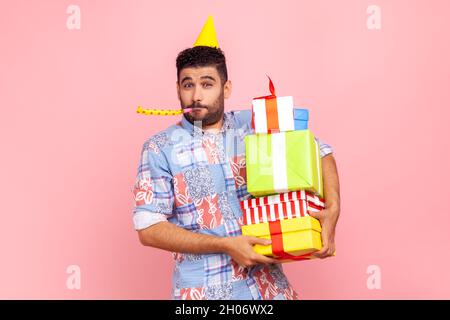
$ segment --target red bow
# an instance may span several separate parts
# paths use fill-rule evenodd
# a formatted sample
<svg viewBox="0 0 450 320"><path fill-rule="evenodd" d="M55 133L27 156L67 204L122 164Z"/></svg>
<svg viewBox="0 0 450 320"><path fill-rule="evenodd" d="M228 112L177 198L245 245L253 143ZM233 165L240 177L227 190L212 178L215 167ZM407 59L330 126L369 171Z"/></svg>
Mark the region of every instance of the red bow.
<svg viewBox="0 0 450 320"><path fill-rule="evenodd" d="M271 93L271 95L265 96L254 98L255 99L271 99L276 98L275 89L273 84L272 81L268 75L266 75L269 79L269 89Z"/></svg>
<svg viewBox="0 0 450 320"><path fill-rule="evenodd" d="M284 251L283 239L282 236L281 224L279 220L274 221L270 221L269 226L270 234L272 242L272 253L281 259L302 260L309 260L313 253L304 254L306 255L296 256L292 255Z"/></svg>

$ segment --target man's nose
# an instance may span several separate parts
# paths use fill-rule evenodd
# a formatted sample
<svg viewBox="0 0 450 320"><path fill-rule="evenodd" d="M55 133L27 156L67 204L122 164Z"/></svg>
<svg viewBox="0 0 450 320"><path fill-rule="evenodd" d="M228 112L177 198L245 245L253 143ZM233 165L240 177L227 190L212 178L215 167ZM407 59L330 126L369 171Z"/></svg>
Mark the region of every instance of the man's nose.
<svg viewBox="0 0 450 320"><path fill-rule="evenodd" d="M196 101L202 101L203 96L202 95L202 88L199 86L195 86L194 92L193 95L193 100Z"/></svg>

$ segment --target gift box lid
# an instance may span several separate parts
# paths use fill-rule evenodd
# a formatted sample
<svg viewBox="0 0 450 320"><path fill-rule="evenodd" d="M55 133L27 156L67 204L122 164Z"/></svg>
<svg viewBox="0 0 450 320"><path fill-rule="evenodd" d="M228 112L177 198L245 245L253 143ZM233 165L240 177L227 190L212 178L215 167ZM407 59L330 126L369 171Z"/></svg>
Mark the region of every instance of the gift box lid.
<svg viewBox="0 0 450 320"><path fill-rule="evenodd" d="M281 228L282 232L289 232L312 231L321 232L321 226L319 220L310 216L306 216L304 217L281 220L278 222L281 224ZM269 224L273 222L268 222L264 223L250 225L246 225L242 226L243 233L247 235L255 236L260 237L274 236L274 234L271 234Z"/></svg>
<svg viewBox="0 0 450 320"><path fill-rule="evenodd" d="M283 232L294 232L299 231L310 230L314 231L321 232L321 226L319 220L310 216L305 217L283 220L282 224L282 228Z"/></svg>
<svg viewBox="0 0 450 320"><path fill-rule="evenodd" d="M255 198L241 201L241 206L243 210L251 208L259 207L274 204L292 201L299 200L305 200L309 202L318 207L324 208L325 206L323 199L316 195L310 192L303 190L293 191L279 194L260 197Z"/></svg>
<svg viewBox="0 0 450 320"><path fill-rule="evenodd" d="M309 119L309 110L307 109L294 108L294 118L295 120L299 120L308 121Z"/></svg>

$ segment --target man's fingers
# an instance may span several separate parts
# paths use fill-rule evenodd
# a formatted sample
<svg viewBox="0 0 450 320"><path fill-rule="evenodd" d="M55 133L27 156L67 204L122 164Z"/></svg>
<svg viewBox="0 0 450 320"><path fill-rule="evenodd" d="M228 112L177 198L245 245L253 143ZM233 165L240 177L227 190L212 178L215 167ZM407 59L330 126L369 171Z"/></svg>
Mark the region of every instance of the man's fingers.
<svg viewBox="0 0 450 320"><path fill-rule="evenodd" d="M313 252L313 256L315 256L319 258L324 258L327 254L328 250L328 246L324 246L322 249L314 253Z"/></svg>
<svg viewBox="0 0 450 320"><path fill-rule="evenodd" d="M275 260L274 264L280 264L284 262L280 259L273 259Z"/></svg>
<svg viewBox="0 0 450 320"><path fill-rule="evenodd" d="M334 246L330 245L331 246L324 246L321 250L314 253L312 255L322 259L324 258L333 256L334 252L335 251Z"/></svg>
<svg viewBox="0 0 450 320"><path fill-rule="evenodd" d="M271 240L270 239L266 239L254 237L249 237L249 240L250 244L254 244L267 245L271 244Z"/></svg>
<svg viewBox="0 0 450 320"><path fill-rule="evenodd" d="M256 257L257 262L267 264L274 264L280 262L276 259L275 259L262 255L258 255L257 259Z"/></svg>
<svg viewBox="0 0 450 320"><path fill-rule="evenodd" d="M330 257L334 255L336 250L335 249L335 245L333 244L332 243L329 247L328 252L328 256L330 256Z"/></svg>
<svg viewBox="0 0 450 320"><path fill-rule="evenodd" d="M329 256L325 254L323 254L316 253L312 255L316 257L316 258L323 259Z"/></svg>
<svg viewBox="0 0 450 320"><path fill-rule="evenodd" d="M320 211L316 212L308 210L308 214L314 218L319 219L317 220L321 220L323 218L323 214L322 211Z"/></svg>

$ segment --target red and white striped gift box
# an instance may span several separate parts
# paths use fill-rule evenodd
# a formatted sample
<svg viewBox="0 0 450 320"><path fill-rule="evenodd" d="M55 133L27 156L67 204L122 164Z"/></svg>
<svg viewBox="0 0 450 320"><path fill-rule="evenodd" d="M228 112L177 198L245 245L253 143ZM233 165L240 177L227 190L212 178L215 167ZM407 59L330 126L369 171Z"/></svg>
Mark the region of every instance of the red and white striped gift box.
<svg viewBox="0 0 450 320"><path fill-rule="evenodd" d="M308 211L316 212L325 208L324 200L316 195L301 189L300 191L296 191L261 197L241 201L241 206L243 213L243 224L248 225L286 219L298 218L300 217L309 216Z"/></svg>

